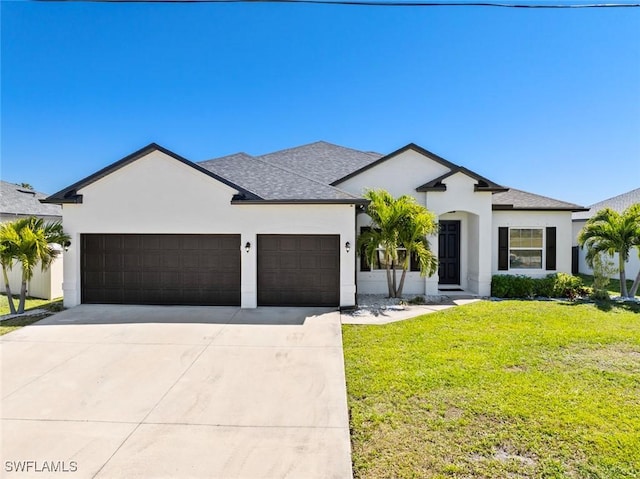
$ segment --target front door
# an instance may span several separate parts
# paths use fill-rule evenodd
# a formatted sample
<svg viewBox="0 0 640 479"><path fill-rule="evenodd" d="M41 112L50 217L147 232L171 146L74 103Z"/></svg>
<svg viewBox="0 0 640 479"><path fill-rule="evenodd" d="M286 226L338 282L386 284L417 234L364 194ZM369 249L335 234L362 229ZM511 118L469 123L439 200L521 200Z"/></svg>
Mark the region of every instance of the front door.
<svg viewBox="0 0 640 479"><path fill-rule="evenodd" d="M439 222L440 227L439 238L439 285L460 285L460 221L456 220L444 220Z"/></svg>

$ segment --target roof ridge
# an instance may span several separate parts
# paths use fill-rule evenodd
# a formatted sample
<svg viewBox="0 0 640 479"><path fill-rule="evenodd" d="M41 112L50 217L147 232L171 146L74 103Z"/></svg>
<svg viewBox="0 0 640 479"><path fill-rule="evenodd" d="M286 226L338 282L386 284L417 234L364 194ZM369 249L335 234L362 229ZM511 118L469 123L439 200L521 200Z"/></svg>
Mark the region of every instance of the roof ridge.
<svg viewBox="0 0 640 479"><path fill-rule="evenodd" d="M338 188L329 184L325 183L314 178L309 177L298 172L293 170L288 169L279 165L274 164L263 159L259 157L253 157L254 160L259 161L269 166L295 175L323 186L340 192L354 198L359 198L359 197Z"/></svg>
<svg viewBox="0 0 640 479"><path fill-rule="evenodd" d="M374 152L367 152L349 147L344 146L334 143L329 142L324 140L318 140L313 142L312 142L301 145L296 146L282 149L256 156L258 158L271 155L290 151L299 149L313 145L319 144L323 144L345 149L353 151L371 156L377 156L378 154Z"/></svg>

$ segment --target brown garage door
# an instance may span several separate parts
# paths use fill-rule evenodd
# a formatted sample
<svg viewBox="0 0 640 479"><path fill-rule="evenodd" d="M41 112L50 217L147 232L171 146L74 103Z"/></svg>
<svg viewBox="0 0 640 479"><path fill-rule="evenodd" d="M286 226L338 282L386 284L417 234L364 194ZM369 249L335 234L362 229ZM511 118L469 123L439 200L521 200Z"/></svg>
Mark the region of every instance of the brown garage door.
<svg viewBox="0 0 640 479"><path fill-rule="evenodd" d="M340 297L340 268L339 235L258 235L258 304L265 306L338 306Z"/></svg>
<svg viewBox="0 0 640 479"><path fill-rule="evenodd" d="M240 305L240 235L110 234L83 234L81 238L82 303L146 304L201 305Z"/></svg>

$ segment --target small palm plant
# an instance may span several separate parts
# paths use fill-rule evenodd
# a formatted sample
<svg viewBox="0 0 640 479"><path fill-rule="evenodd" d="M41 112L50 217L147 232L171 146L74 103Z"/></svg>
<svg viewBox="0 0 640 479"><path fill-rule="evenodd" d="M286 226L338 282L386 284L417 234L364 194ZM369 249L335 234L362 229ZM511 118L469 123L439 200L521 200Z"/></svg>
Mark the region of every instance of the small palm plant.
<svg viewBox="0 0 640 479"><path fill-rule="evenodd" d="M384 190L370 190L365 193L364 197L370 201L366 211L371 219L371 228L360 235L358 239L358 250L362 252L369 264L375 264L380 254L385 265L389 297L401 297L407 271L409 268L412 255L417 258L422 276L433 275L438 269L438 259L430 249L427 237L438 232L438 227L435 216L424 207L418 204L414 197L406 195L396 198ZM398 285L396 273L397 267L402 268L402 274ZM398 248L404 248L406 254L402 258L398 253Z"/></svg>
<svg viewBox="0 0 640 479"><path fill-rule="evenodd" d="M584 227L578 235L578 242L581 247L587 247L586 261L589 266L593 268L594 258L601 253L605 253L611 256L618 252L618 268L620 280L620 294L624 297L635 295L640 281L640 274L631 290L631 295L627 288L625 266L632 248L640 248L640 204L634 204L621 213L609 208L600 209L593 217L589 219Z"/></svg>
<svg viewBox="0 0 640 479"><path fill-rule="evenodd" d="M0 226L0 260L11 314L23 314L25 306L28 280L29 282L33 276L34 269L39 263L42 271L46 271L50 266L52 262L59 254L62 249L58 246L68 242L69 236L64 233L61 222L46 223L41 219L34 217L30 217L17 220L9 223L5 223ZM20 264L22 269L20 296L17 312L14 305L7 272L16 264Z"/></svg>

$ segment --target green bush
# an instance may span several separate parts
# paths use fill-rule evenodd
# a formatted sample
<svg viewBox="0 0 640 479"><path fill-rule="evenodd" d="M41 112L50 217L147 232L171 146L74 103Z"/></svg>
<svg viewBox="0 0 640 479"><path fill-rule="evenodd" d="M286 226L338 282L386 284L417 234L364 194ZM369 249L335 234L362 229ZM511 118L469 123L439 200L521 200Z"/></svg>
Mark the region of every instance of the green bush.
<svg viewBox="0 0 640 479"><path fill-rule="evenodd" d="M495 275L492 279L492 283L491 292L492 296L504 298L526 298L533 297L535 293L534 288L535 283L532 278L522 275Z"/></svg>
<svg viewBox="0 0 640 479"><path fill-rule="evenodd" d="M521 298L544 297L553 297L574 299L581 296L587 296L590 292L589 288L584 287L581 278L564 273L556 273L543 278L532 278L522 275L494 275L492 279L491 292L492 296L503 298Z"/></svg>
<svg viewBox="0 0 640 479"><path fill-rule="evenodd" d="M611 299L608 291L607 290L599 289L595 289L595 287L589 296L593 301L600 302L607 302Z"/></svg>

